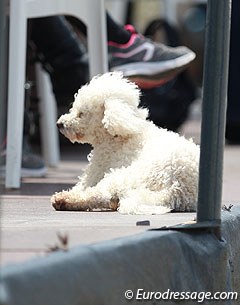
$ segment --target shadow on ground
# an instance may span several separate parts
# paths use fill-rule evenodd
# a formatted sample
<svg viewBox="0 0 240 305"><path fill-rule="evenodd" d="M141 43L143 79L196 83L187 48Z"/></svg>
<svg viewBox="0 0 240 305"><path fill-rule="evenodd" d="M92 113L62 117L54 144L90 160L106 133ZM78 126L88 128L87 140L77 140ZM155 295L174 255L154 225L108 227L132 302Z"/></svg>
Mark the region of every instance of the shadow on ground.
<svg viewBox="0 0 240 305"><path fill-rule="evenodd" d="M15 195L24 196L50 196L56 192L69 189L74 185L72 184L68 184L64 183L60 184L52 183L41 183L41 187L39 187L39 183L23 183L21 187L21 189L10 189L6 190L5 188L3 195L8 195L17 196Z"/></svg>

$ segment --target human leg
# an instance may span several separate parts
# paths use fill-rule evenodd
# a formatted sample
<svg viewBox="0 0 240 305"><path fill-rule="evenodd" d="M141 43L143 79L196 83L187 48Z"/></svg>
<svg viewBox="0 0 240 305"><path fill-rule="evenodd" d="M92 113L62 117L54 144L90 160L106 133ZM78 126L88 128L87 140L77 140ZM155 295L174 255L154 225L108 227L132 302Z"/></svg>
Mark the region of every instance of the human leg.
<svg viewBox="0 0 240 305"><path fill-rule="evenodd" d="M239 30L240 24L240 2L236 0L233 0L232 5L231 31L230 42L230 52L229 69L228 92L228 105L227 112L226 135L226 139L231 143L240 144L240 109L239 86L240 56L239 58L240 50Z"/></svg>
<svg viewBox="0 0 240 305"><path fill-rule="evenodd" d="M88 67L88 60L85 49L70 25L63 16L50 16L52 17L36 18L32 20L31 40L34 44L36 48L36 52L40 61L45 69L50 75L53 89L58 105L68 105L73 101L73 97L80 87L87 82L89 78Z"/></svg>
<svg viewBox="0 0 240 305"><path fill-rule="evenodd" d="M149 88L156 87L165 83L173 78L187 67L195 57L195 53L185 47L174 47L176 48L168 47L160 43L155 43L151 40L137 33L131 24L124 27L118 25L107 13L108 41L110 59L109 66L110 70L115 71L122 71L125 76L130 78L138 84L142 88Z"/></svg>

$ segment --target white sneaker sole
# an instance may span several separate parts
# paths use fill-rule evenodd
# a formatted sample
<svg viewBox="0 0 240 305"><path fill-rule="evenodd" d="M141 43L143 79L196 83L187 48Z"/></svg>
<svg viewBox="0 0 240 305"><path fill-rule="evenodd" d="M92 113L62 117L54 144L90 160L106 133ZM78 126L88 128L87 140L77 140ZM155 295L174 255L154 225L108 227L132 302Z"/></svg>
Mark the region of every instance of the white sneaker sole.
<svg viewBox="0 0 240 305"><path fill-rule="evenodd" d="M138 62L117 66L116 66L110 70L115 71L122 71L125 77L126 76L127 77L139 75L149 77L153 76L156 77L157 75L161 76L161 74L167 74L168 72L172 72L186 66L195 59L196 55L193 51L188 53L175 59L159 62Z"/></svg>

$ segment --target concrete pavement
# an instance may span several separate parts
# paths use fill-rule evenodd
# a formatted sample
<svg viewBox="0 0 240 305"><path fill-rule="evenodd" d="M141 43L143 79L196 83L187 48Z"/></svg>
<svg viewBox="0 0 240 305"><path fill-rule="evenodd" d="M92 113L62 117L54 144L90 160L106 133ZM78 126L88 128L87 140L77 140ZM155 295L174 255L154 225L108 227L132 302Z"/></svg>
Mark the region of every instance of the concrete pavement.
<svg viewBox="0 0 240 305"><path fill-rule="evenodd" d="M68 244L70 248L76 245L94 243L101 241L137 234L151 228L174 225L193 220L196 213L172 213L164 215L122 215L116 212L95 212L91 213L77 212L57 212L52 208L49 200L52 193L72 186L77 180L77 176L81 174L86 164L86 156L89 151L88 147L81 147L77 145L65 149L62 153L62 159L58 168L50 169L46 178L24 178L22 182L22 186L21 190L5 191L2 196L1 211L1 265L5 265L10 263L21 262L33 257L44 256L48 248L60 243L56 234L59 232L68 236ZM236 205L240 204L240 190L239 186L240 176L240 146L226 146L225 151L223 187L223 204L227 205L232 204ZM193 137L194 141L199 143L200 126L200 122L195 120L189 120L180 131L188 137ZM150 226L137 226L136 221L150 220Z"/></svg>

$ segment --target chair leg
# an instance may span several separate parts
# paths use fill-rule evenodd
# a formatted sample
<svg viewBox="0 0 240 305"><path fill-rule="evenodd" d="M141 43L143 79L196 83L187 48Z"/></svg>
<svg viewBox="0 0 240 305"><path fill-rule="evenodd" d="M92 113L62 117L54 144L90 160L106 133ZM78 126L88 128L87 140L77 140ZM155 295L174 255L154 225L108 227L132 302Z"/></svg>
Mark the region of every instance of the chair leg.
<svg viewBox="0 0 240 305"><path fill-rule="evenodd" d="M4 2L0 2L0 68L0 121L0 140L1 146L3 144L6 136L5 126L6 122L6 109L7 88L6 90L7 84L7 45L6 41L7 33L7 15L6 17Z"/></svg>
<svg viewBox="0 0 240 305"><path fill-rule="evenodd" d="M6 177L5 186L8 188L19 188L20 186L21 169L22 147L23 127L24 107L24 88L25 78L26 56L26 30L27 26L24 9L24 5L22 5L22 1L15 0L11 0L10 7L10 22L9 45L9 65L8 88L8 105L7 128L7 143L6 166Z"/></svg>
<svg viewBox="0 0 240 305"><path fill-rule="evenodd" d="M41 136L43 149L43 153L44 159L46 164L50 166L57 166L60 158L58 130L57 131L56 122L57 118L56 117L56 102L51 89L49 77L46 72L42 70L40 64L36 64L36 74L38 91L38 95L40 99L40 116Z"/></svg>

